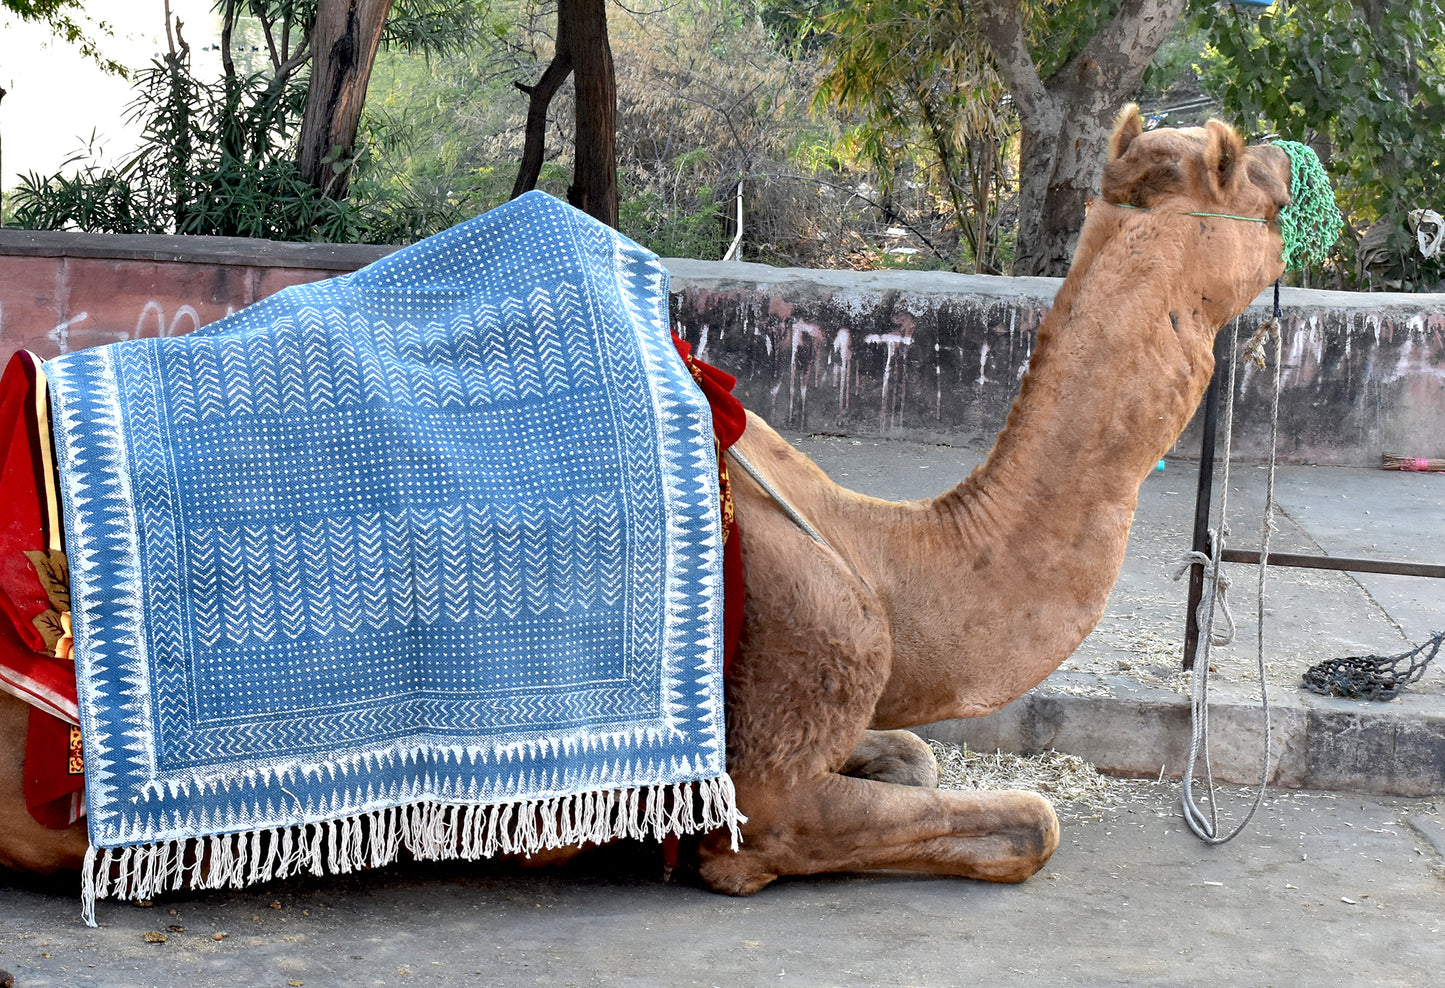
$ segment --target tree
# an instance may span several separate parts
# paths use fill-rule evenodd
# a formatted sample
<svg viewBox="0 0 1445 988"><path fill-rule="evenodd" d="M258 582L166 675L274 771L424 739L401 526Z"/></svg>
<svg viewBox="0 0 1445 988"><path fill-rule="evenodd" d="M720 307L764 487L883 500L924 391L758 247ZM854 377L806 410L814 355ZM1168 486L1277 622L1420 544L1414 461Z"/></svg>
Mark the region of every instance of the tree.
<svg viewBox="0 0 1445 988"><path fill-rule="evenodd" d="M898 181L925 178L940 189L967 250L966 265L976 272L999 272L999 229L997 200L1006 180L1001 160L1015 123L1003 100L1006 91L968 10L951 0L883 0L873 3L843 5L817 16L810 26L825 38L824 53L834 64L817 86L814 111L833 105L862 117L845 142L855 159L877 173L886 199L890 201ZM946 262L953 263L954 248L945 252L929 242Z"/></svg>
<svg viewBox="0 0 1445 988"><path fill-rule="evenodd" d="M613 61L608 39L605 0L558 0L556 44L553 59L535 86L516 85L529 95L526 141L512 198L535 188L543 158L547 110L553 97L569 74L573 75L576 111L574 174L567 198L572 205L614 228L618 222L618 202L616 172L616 87Z"/></svg>
<svg viewBox="0 0 1445 988"><path fill-rule="evenodd" d="M1261 133L1274 132L1310 142L1326 161L1341 207L1358 231L1371 228L1354 248L1356 264L1336 263L1333 273L1337 284L1354 287L1356 281L1432 291L1444 273L1441 261L1421 258L1408 224L1411 211L1422 206L1445 212L1439 193L1445 182L1445 54L1439 42L1439 25L1445 17L1445 3L1433 0L1295 0L1253 16L1199 9L1193 23L1210 38L1218 59L1206 73L1206 87L1221 100L1227 113Z"/></svg>
<svg viewBox="0 0 1445 988"><path fill-rule="evenodd" d="M392 0L318 0L310 50L311 70L298 141L298 167L303 178L324 195L337 200L346 197L357 131L372 69Z"/></svg>
<svg viewBox="0 0 1445 988"><path fill-rule="evenodd" d="M1111 124L1123 104L1137 91L1147 66L1184 10L1187 0L1116 0L1110 3L1084 4L1055 0L992 0L977 4L958 0L974 9L1001 76L1005 79L1021 122L1018 229L1013 274L1062 276L1066 272L1088 199L1099 182Z"/></svg>

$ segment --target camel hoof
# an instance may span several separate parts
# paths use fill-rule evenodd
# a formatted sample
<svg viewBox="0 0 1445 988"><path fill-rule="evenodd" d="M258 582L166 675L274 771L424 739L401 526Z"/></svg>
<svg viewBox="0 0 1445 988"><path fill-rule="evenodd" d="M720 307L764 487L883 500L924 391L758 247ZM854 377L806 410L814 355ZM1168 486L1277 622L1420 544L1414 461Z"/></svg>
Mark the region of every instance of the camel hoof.
<svg viewBox="0 0 1445 988"><path fill-rule="evenodd" d="M1028 821L1009 828L998 835L1008 843L1010 852L1001 857L999 874L981 876L997 881L1009 883L1023 882L1038 872L1056 851L1059 843L1059 823L1052 804L1039 794L1018 792L1006 794L1016 797Z"/></svg>
<svg viewBox="0 0 1445 988"><path fill-rule="evenodd" d="M733 851L726 848L719 849L709 848L706 841L700 850L699 876L704 884L714 892L741 897L751 896L777 879L778 875L757 866L757 856L745 850Z"/></svg>

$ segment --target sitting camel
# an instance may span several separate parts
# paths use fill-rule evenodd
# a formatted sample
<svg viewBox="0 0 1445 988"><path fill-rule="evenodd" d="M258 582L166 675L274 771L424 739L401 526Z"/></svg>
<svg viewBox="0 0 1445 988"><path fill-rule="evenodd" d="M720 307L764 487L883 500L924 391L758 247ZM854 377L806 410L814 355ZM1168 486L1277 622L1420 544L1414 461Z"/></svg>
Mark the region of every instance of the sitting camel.
<svg viewBox="0 0 1445 988"><path fill-rule="evenodd" d="M931 751L904 727L995 711L1039 682L1067 658L1098 622L1120 569L1140 484L1186 426L1212 375L1214 335L1284 270L1276 215L1289 199L1290 160L1279 148L1247 148L1227 125L1143 133L1132 105L1114 129L1100 196L1085 223L1072 269L1045 319L1022 388L990 457L964 482L933 500L895 505L842 489L754 415L738 449L824 537L827 547L812 541L757 484L732 472L747 581L746 625L727 680L728 766L746 822L737 852L722 831L703 839L701 878L718 892L749 895L781 875L901 869L1000 881L1022 881L1040 868L1058 846L1058 823L1049 802L1034 794L939 791ZM84 825L46 831L25 810L22 782L27 710L19 700L0 694L0 864L41 873L80 867L88 843Z"/></svg>

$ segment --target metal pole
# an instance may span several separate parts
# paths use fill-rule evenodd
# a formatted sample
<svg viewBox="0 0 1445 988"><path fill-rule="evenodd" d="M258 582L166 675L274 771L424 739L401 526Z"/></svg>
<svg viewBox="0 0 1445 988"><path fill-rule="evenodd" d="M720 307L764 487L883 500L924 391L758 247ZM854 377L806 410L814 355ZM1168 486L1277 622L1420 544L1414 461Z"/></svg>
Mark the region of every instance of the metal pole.
<svg viewBox="0 0 1445 988"><path fill-rule="evenodd" d="M1436 578L1445 578L1445 565L1412 563L1397 561L1270 552L1267 563L1272 566ZM1260 554L1257 550L1227 549L1221 555L1221 561L1255 565L1259 564Z"/></svg>
<svg viewBox="0 0 1445 988"><path fill-rule="evenodd" d="M3 153L0 153L0 227L3 227L4 218L3 197L4 174L3 165ZM2 86L0 86L0 100L1 102L8 91ZM3 152L3 140L0 140L0 152Z"/></svg>
<svg viewBox="0 0 1445 988"><path fill-rule="evenodd" d="M722 258L723 262L735 259L736 255L740 260L740 246L743 235L743 182L740 178L737 188L736 205L736 236Z"/></svg>
<svg viewBox="0 0 1445 988"><path fill-rule="evenodd" d="M1212 496L1212 487L1221 382L1228 379L1228 348L1224 333L1219 333L1215 342L1215 370L1207 389L1203 402L1202 436L1192 545L1192 549L1208 556L1212 553L1209 536L1209 524ZM1183 664L1185 670L1192 669L1199 633L1197 611L1203 595L1204 567L1196 563L1190 569Z"/></svg>

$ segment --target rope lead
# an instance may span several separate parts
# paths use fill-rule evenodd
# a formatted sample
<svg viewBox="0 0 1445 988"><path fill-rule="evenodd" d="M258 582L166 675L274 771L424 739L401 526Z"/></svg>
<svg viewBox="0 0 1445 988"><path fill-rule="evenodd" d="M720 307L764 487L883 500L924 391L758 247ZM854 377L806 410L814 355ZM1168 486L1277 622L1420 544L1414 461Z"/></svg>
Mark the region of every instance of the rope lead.
<svg viewBox="0 0 1445 988"><path fill-rule="evenodd" d="M1217 802L1209 754L1208 721L1209 645L1220 642L1214 636L1213 621L1216 598L1222 602L1228 583L1220 565L1228 530L1228 504L1236 377L1239 362L1238 319L1232 321L1229 391L1226 407L1225 446L1219 528L1213 534L1212 554L1206 570L1206 595L1201 601L1198 622L1201 630L1195 650L1191 696L1191 744L1182 782L1181 805L1186 824L1203 842L1213 845L1225 844L1243 831L1262 803L1269 779L1272 733L1264 657L1264 611L1268 560L1276 505L1274 495L1282 354L1282 335L1280 328L1279 285L1276 281L1274 317L1264 321L1249 344L1260 352L1256 359L1261 360L1266 335L1274 340L1274 367L1268 469L1262 525L1257 600L1256 645L1261 704L1264 720L1261 773L1256 794L1244 818L1227 835L1219 836ZM1208 808L1206 813L1194 795L1194 777L1197 769L1201 772ZM1229 619L1231 638L1234 623Z"/></svg>

